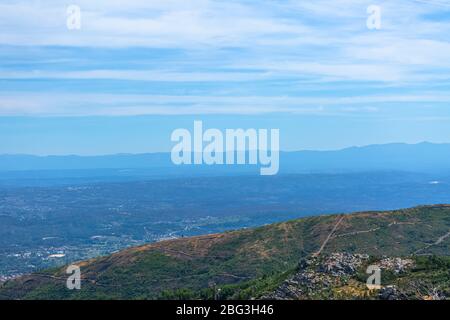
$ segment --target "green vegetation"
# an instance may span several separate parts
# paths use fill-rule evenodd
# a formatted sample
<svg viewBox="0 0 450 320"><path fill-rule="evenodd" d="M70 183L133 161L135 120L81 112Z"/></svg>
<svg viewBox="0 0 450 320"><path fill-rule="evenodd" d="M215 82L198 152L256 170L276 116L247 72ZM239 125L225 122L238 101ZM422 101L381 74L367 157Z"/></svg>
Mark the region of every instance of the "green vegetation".
<svg viewBox="0 0 450 320"><path fill-rule="evenodd" d="M412 297L418 297L417 290L440 287L440 292L448 293L450 277L450 258L437 256L450 256L450 238L444 236L450 231L450 206L440 205L385 212L371 212L346 215L333 233L333 229L342 216L334 215L305 218L252 229L247 229L219 234L165 241L128 249L112 255L78 263L82 273L82 290L68 290L65 286L65 268L48 270L41 274L34 274L6 282L0 288L0 299L212 299L216 297L223 299L246 299L263 296L273 291L296 271L300 260L314 254L329 237L321 256L336 252L362 253L375 257L387 256L392 257L415 256L415 268L400 276L386 273L385 281L396 284ZM365 281L364 270L360 270L351 280L360 285ZM329 291L313 298L335 297ZM420 255L434 255L426 258ZM420 295L426 296L425 289Z"/></svg>

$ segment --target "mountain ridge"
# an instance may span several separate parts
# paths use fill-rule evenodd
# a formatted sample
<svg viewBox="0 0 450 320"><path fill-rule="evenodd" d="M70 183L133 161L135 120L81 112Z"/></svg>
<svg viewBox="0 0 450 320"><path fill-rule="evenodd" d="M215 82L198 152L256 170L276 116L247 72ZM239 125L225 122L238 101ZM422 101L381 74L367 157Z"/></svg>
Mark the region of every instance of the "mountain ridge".
<svg viewBox="0 0 450 320"><path fill-rule="evenodd" d="M299 261L317 254L326 240L324 248L318 256L339 252L366 254L373 256L407 257L429 255L450 256L450 236L439 242L450 231L450 205L442 204L382 212L374 211L340 215L328 215L304 218L254 228L153 243L124 250L114 254L76 263L81 269L84 289L72 291L65 289L65 268L47 270L39 274L28 275L5 283L0 289L0 299L149 299L170 298L196 293L196 298L205 298L212 282L224 289L224 297L251 298L275 287L297 268Z"/></svg>
<svg viewBox="0 0 450 320"><path fill-rule="evenodd" d="M357 147L351 147L338 150L322 150L284 151L280 152L280 173L332 172L339 171L352 172L378 170L393 170L429 172L442 171L450 172L450 164L444 160L450 158L450 144L438 144L426 142L416 144L396 143L372 145ZM80 156L74 155L60 156L0 155L0 172L16 171L58 170L141 169L147 169L159 173L161 169L176 172L205 173L224 172L257 172L258 165L234 166L209 166L205 165L189 166L176 166L171 162L170 153L165 153L120 154L93 156Z"/></svg>

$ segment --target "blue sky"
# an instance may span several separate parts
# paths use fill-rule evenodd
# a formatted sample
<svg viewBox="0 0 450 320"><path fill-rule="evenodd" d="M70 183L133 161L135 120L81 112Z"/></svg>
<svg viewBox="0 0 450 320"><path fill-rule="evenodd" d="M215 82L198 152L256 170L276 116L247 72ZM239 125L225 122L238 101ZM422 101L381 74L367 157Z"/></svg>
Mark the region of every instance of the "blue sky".
<svg viewBox="0 0 450 320"><path fill-rule="evenodd" d="M231 128L279 128L282 150L343 148L347 146L394 142L450 142L450 0L400 0L390 1L318 0L312 1L254 0L226 1L200 0L127 0L16 1L4 0L0 7L0 153L63 154L93 154L167 151L171 149L170 132L179 127L191 128L193 120L203 120L206 127ZM71 4L79 5L81 14L81 30L68 30L66 26L66 9ZM366 25L368 5L379 5L382 11L380 30L369 30Z"/></svg>

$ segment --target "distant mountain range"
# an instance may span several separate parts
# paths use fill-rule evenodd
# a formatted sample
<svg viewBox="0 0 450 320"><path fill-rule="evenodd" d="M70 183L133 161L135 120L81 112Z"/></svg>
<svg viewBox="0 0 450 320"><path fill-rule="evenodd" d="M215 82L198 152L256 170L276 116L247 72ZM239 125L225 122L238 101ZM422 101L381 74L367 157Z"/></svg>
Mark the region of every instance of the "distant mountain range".
<svg viewBox="0 0 450 320"><path fill-rule="evenodd" d="M406 144L400 143L354 147L333 151L306 151L280 152L280 173L346 172L382 170L397 170L417 172L425 172L450 171L450 144L436 144L424 142L417 144ZM150 173L159 174L166 172L192 173L257 172L259 167L254 165L236 166L208 166L204 165L198 166L175 166L171 161L170 153L151 153L147 154L121 154L98 156L78 156L74 155L62 156L5 155L0 155L0 171L74 170L127 169L146 170Z"/></svg>
<svg viewBox="0 0 450 320"><path fill-rule="evenodd" d="M222 299L362 299L444 299L450 297L450 285L448 275L450 248L450 207L446 204L385 212L369 212L344 215L334 215L310 217L251 229L159 242L127 249L111 255L76 263L81 269L82 290L67 290L66 285L67 276L65 267L23 276L0 285L0 299L212 299L215 295ZM381 290L369 290L366 286L366 269L369 264L378 265L382 270Z"/></svg>

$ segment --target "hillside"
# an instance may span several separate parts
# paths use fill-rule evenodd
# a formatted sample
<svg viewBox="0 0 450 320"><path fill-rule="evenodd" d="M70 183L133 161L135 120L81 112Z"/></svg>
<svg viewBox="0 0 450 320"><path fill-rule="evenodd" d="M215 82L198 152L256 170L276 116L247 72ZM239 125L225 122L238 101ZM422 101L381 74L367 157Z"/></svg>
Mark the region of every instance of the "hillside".
<svg viewBox="0 0 450 320"><path fill-rule="evenodd" d="M311 217L256 228L211 235L165 241L128 249L112 255L78 263L82 273L82 289L71 291L65 288L66 277L65 268L54 269L9 281L0 286L0 299L105 299L212 298L212 287L221 289L221 298L259 298L270 297L299 272L299 262L308 259L326 259L336 253L368 255L372 260L383 257L435 256L450 256L450 205L436 205L386 212L368 212L345 215L334 215ZM447 259L443 257L438 264L439 279L449 280ZM414 257L415 265L427 266L426 258ZM314 298L311 294L296 298Z"/></svg>

